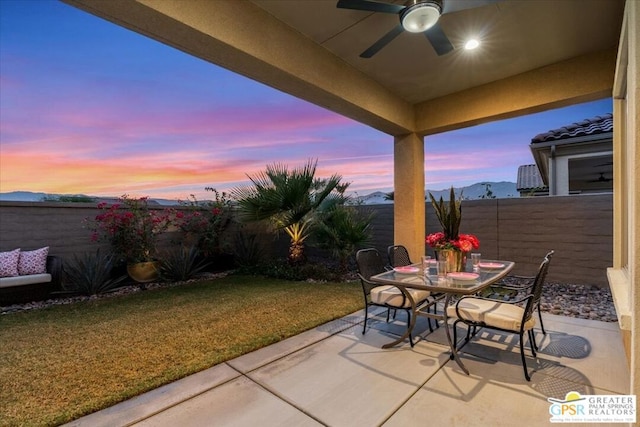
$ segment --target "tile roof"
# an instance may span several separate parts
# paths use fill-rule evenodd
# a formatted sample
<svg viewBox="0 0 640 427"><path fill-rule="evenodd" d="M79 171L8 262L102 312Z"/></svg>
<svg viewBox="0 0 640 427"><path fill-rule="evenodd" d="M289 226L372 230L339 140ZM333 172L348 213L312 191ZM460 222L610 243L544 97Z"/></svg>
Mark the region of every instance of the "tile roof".
<svg viewBox="0 0 640 427"><path fill-rule="evenodd" d="M536 164L531 164L529 165L523 165L519 166L518 170L517 179L517 191L530 190L534 189L547 188L543 181L540 175Z"/></svg>
<svg viewBox="0 0 640 427"><path fill-rule="evenodd" d="M601 133L612 132L613 128L613 118L611 113L600 116L597 116L591 119L587 119L582 121L543 133L537 135L530 141L533 143L537 143L560 140L582 136L587 136Z"/></svg>

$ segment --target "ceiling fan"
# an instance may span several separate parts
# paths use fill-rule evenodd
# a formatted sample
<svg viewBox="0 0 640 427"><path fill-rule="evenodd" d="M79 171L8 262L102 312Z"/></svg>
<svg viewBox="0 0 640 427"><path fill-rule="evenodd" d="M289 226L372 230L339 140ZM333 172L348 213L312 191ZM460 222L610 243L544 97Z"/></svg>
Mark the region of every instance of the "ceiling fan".
<svg viewBox="0 0 640 427"><path fill-rule="evenodd" d="M404 31L416 33L423 33L439 56L447 54L453 50L453 46L439 24L441 15L454 13L461 10L474 8L498 1L496 0L408 0L405 5L400 5L373 0L338 0L336 7L341 8L395 14L399 16L400 23L359 55L363 58L370 58L374 55Z"/></svg>
<svg viewBox="0 0 640 427"><path fill-rule="evenodd" d="M600 172L599 174L600 176L596 179L588 181L589 182L608 182L613 180L611 178L607 178L605 177L603 172Z"/></svg>

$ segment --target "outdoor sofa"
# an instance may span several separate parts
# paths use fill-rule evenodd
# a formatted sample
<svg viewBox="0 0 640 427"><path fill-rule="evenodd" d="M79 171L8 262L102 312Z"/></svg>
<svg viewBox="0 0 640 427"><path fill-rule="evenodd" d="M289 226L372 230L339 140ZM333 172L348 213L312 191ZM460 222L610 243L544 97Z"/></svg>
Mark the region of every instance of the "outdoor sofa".
<svg viewBox="0 0 640 427"><path fill-rule="evenodd" d="M0 252L0 306L46 299L52 291L59 289L62 266L61 259L56 256L48 255L48 247L30 251L23 251L16 249L12 251Z"/></svg>

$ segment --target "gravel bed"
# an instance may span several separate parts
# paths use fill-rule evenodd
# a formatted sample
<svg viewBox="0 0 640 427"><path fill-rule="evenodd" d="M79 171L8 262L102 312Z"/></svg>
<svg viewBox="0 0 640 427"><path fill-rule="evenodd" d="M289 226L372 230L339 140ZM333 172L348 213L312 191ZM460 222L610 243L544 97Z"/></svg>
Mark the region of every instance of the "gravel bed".
<svg viewBox="0 0 640 427"><path fill-rule="evenodd" d="M554 283L546 283L541 301L541 311L553 314L585 319L598 320L606 322L616 322L618 321L611 293L609 288L602 288L592 285L585 285Z"/></svg>
<svg viewBox="0 0 640 427"><path fill-rule="evenodd" d="M603 288L593 285L559 283L555 282L546 282L544 286L540 305L541 311L556 315L562 315L570 317L602 321L607 322L616 322L618 321L611 293L609 288ZM522 281L508 279L509 284L522 285ZM515 298L523 297L525 295L522 291ZM492 297L499 297L495 293Z"/></svg>
<svg viewBox="0 0 640 427"><path fill-rule="evenodd" d="M568 284L563 283L547 282L544 287L544 291L541 301L541 310L552 314L608 322L617 322L617 317L609 288L602 288L592 285ZM204 277L185 282L165 283L152 283L141 286L137 285L124 287L110 293L100 295L67 297L51 299L44 301L0 307L0 316L12 313L39 309L59 305L71 304L82 301L96 300L140 292L147 290L177 286L205 279L207 280L224 276L228 273L218 273L216 274L209 274Z"/></svg>

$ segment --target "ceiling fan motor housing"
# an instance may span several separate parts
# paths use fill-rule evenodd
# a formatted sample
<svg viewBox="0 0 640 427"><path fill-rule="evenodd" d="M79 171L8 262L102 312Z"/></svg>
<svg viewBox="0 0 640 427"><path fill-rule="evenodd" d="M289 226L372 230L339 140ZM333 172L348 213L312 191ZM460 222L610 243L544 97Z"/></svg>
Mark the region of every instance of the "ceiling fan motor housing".
<svg viewBox="0 0 640 427"><path fill-rule="evenodd" d="M400 14L400 21L404 29L409 32L416 33L424 32L436 24L442 12L442 0L409 0Z"/></svg>

